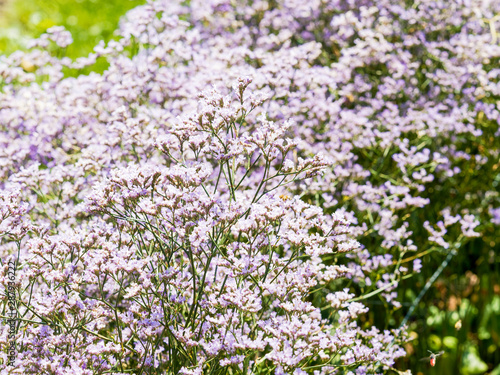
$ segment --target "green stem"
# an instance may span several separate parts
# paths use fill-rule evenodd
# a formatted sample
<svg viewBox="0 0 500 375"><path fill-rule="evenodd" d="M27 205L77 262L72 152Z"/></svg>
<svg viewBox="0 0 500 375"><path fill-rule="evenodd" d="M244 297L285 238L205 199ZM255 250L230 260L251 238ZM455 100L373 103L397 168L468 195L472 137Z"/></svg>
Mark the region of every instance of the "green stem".
<svg viewBox="0 0 500 375"><path fill-rule="evenodd" d="M449 263L453 257L457 254L457 251L460 245L456 245L449 253L447 257L443 261L441 264L428 281L417 297L412 304L401 324L399 328L401 328L406 325L420 301L428 290L436 280Z"/></svg>

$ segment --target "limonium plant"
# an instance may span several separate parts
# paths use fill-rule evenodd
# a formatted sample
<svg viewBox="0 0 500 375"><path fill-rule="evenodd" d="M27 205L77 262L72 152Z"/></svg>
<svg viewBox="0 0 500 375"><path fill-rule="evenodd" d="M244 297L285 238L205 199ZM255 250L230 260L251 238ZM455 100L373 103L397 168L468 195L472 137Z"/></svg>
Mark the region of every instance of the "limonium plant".
<svg viewBox="0 0 500 375"><path fill-rule="evenodd" d="M154 0L127 13L113 42L98 44L90 56L73 60L60 56L73 39L63 27L52 27L24 51L0 57L0 162L0 231L3 286L10 285L8 263L15 262L16 315L15 357L9 360L9 325L2 327L0 367L4 374L376 374L399 370L395 361L404 355L405 328L389 330L371 325L363 316L370 311L363 301L377 294L391 312L402 307L398 285L423 269L421 257L434 248L452 256L467 240L481 235L480 229L499 225L499 197L492 184L498 177L498 63L500 56L494 25L500 6L497 2L373 1L201 1ZM477 174L486 180L482 190L455 189L458 179ZM103 57L110 65L102 74L77 75L80 70L90 66ZM434 198L437 189L461 198L444 202ZM2 319L10 318L6 300Z"/></svg>

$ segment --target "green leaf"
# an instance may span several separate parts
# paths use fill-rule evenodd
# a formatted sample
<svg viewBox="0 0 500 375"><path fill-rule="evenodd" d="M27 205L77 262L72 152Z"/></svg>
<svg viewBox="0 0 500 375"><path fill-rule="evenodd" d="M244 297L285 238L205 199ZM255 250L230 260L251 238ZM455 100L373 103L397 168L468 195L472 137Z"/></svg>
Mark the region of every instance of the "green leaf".
<svg viewBox="0 0 500 375"><path fill-rule="evenodd" d="M443 342L444 346L449 349L456 349L458 344L458 340L456 337L450 336L446 336L445 338L444 336Z"/></svg>
<svg viewBox="0 0 500 375"><path fill-rule="evenodd" d="M470 345L465 351L462 359L463 361L463 366L462 368L463 374L468 375L482 374L488 370L488 365L480 358L477 347Z"/></svg>
<svg viewBox="0 0 500 375"><path fill-rule="evenodd" d="M499 365L488 375L500 375L500 365Z"/></svg>

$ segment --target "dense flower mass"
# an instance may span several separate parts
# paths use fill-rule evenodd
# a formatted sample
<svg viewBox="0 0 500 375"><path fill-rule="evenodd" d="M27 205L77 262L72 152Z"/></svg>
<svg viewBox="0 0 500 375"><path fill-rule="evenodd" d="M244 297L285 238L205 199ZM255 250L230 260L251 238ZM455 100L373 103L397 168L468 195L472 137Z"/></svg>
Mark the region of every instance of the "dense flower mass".
<svg viewBox="0 0 500 375"><path fill-rule="evenodd" d="M311 0L307 1L152 0L128 13L121 25L118 40L97 45L92 55L72 61L53 52L73 43L66 29L54 26L31 45L29 51L0 57L0 226L3 285L7 283L7 259L17 259L16 285L18 297L17 357L13 366L7 366L7 350L0 352L2 374L378 374L395 369L395 360L403 356L404 330L380 330L361 319L369 311L362 300L379 293L388 307L399 308L398 284L423 268L418 251L427 251L431 243L446 252L481 234L482 227L500 224L499 171L500 49L494 27L499 1ZM100 58L110 62L103 74L78 75L79 70L94 64ZM490 178L481 189L456 188L478 174ZM434 200L436 190L458 198L447 202ZM9 347L6 326L0 337L2 348Z"/></svg>

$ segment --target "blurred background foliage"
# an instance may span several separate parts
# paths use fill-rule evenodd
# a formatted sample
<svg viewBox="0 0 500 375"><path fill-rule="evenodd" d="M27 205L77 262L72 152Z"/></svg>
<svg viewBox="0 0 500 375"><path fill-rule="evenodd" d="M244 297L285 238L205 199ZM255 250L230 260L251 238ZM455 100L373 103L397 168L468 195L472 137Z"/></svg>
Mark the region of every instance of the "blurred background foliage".
<svg viewBox="0 0 500 375"><path fill-rule="evenodd" d="M414 375L460 374L469 375L487 374L500 375L500 311L499 256L498 245L492 249L483 239L479 238L463 246L418 305L409 323L412 341L405 346L409 355L396 367L412 369ZM435 270L444 256L433 255L431 259L424 260L425 267L420 274L403 285L400 291L405 293L406 302L401 310L405 313L418 293ZM430 367L429 361L419 361L420 358L429 356L428 349L434 352L445 351L443 355L439 357L434 368Z"/></svg>
<svg viewBox="0 0 500 375"><path fill-rule="evenodd" d="M411 341L405 346L409 355L394 366L400 369L411 369L414 375L443 375L450 374L477 375L481 374L500 375L500 234L497 226L486 225L481 228L484 233L482 237L466 242L418 304L409 321ZM62 25L72 33L74 41L65 51L66 56L73 58L87 56L100 40L108 41L115 37L114 33L121 17L130 9L147 1L139 0L0 0L0 53L7 54L19 49L24 49L27 41L42 34L49 28L56 25ZM364 301L370 308L370 313L364 319L366 324L374 324L382 329L398 327L419 293L445 258L446 252L433 251L423 257L424 268L412 278L401 282L399 290L403 305L400 309L389 308L380 296ZM472 213L474 206L484 204L484 197L474 193L489 188L486 184L496 175L494 190L500 187L500 163L486 154L491 162L479 169L472 165L460 166L463 172L454 179L447 181L455 186L437 186L428 190L431 201L450 205L450 199L463 202L469 201ZM421 225L426 218L437 216L442 207L435 207L415 211L411 220L415 234L421 228L423 238L424 230ZM488 149L498 148L499 138L491 136L492 145L477 145L474 139L469 139L466 147L478 148L488 155ZM429 355L428 350L445 353L437 360L435 367L420 359ZM495 127L481 119L477 119L479 126L492 134ZM99 61L91 70L102 71L107 67L106 61ZM429 249L429 244L419 244L422 251ZM368 240L364 244L369 248L376 245ZM456 196L444 196L451 190Z"/></svg>
<svg viewBox="0 0 500 375"><path fill-rule="evenodd" d="M87 56L101 40L108 41L115 37L114 33L118 26L120 18L129 10L139 5L145 4L147 0L0 0L0 53L9 54L17 50L25 48L26 42L41 35L50 27L62 25L71 32L74 42L65 50L65 55L73 59L79 57ZM97 64L91 69L101 73L107 66L106 60L98 60Z"/></svg>

